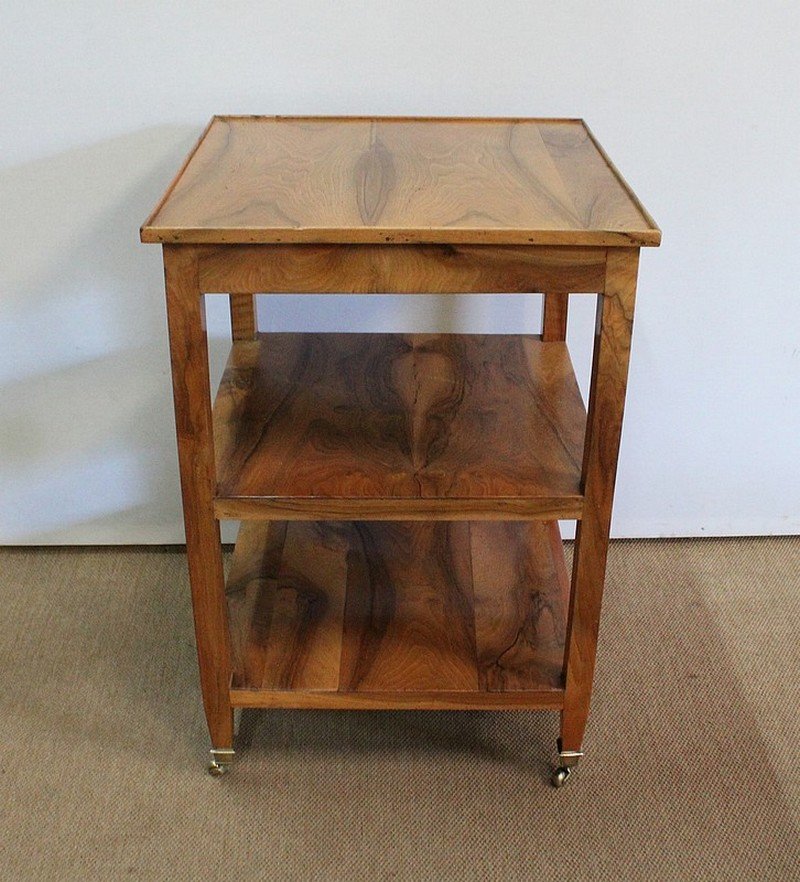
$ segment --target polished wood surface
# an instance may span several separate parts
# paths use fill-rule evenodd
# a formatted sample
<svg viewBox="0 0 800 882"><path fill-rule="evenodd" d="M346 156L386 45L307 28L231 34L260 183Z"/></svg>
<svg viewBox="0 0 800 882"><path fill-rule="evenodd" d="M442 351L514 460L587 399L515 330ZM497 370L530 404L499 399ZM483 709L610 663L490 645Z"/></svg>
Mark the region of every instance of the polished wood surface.
<svg viewBox="0 0 800 882"><path fill-rule="evenodd" d="M564 583L565 564L557 522L540 523L531 531L531 524L520 522L479 522L470 525L473 544L472 567L474 590L475 624L480 688L492 691L528 690L538 688L542 680L558 685L563 666L568 592ZM556 547L551 539L553 529L558 538Z"/></svg>
<svg viewBox="0 0 800 882"><path fill-rule="evenodd" d="M549 342L566 341L567 330L569 295L566 291L546 291L543 298L542 323L542 342Z"/></svg>
<svg viewBox="0 0 800 882"><path fill-rule="evenodd" d="M413 498L389 497L384 498L266 497L218 497L214 503L214 512L219 519L258 520L280 519L289 520L337 520L341 519L384 520L521 520L581 519L583 509L583 496L538 496L534 497Z"/></svg>
<svg viewBox="0 0 800 882"><path fill-rule="evenodd" d="M572 596L568 620L567 652L565 659L566 692L561 731L562 744L565 750L580 750L588 715L593 679L611 521L611 515L627 382L639 257L639 249L618 249L609 254L605 294L598 298L596 329L582 478L587 498L583 521L578 523L573 564Z"/></svg>
<svg viewBox="0 0 800 882"><path fill-rule="evenodd" d="M255 297L250 293L230 293L230 310L232 338L234 341L251 340L255 339L258 330Z"/></svg>
<svg viewBox="0 0 800 882"><path fill-rule="evenodd" d="M468 522L417 523L406 524L356 523L351 565L348 569L346 609L341 658L340 685L341 691L475 691L478 687L470 576L470 538Z"/></svg>
<svg viewBox="0 0 800 882"><path fill-rule="evenodd" d="M661 233L607 158L581 120L215 117L182 170L140 232L143 241L185 243L271 243L284 242L598 245L657 245Z"/></svg>
<svg viewBox="0 0 800 882"><path fill-rule="evenodd" d="M523 692L485 692L445 691L427 692L395 691L383 692L283 691L232 689L230 693L231 707L238 708L343 710L494 710L550 710L554 711L561 710L563 705L563 689L545 689Z"/></svg>
<svg viewBox="0 0 800 882"><path fill-rule="evenodd" d="M565 344L521 336L330 334L268 334L251 343L235 343L215 402L214 417L218 485L216 511L222 517L246 510L249 516L275 517L290 510L294 517L321 518L336 512L343 518L428 518L445 502L437 517L469 519L474 515L506 517L573 516L581 507L580 475L585 412Z"/></svg>
<svg viewBox="0 0 800 882"><path fill-rule="evenodd" d="M462 521L425 523L305 522L244 523L240 530L227 587L233 666L231 701L240 706L384 706L390 693L406 706L492 706L485 693L510 693L516 706L560 706L567 603L559 567L563 568L563 549L553 544L551 523L471 523ZM326 701L318 693L338 693Z"/></svg>
<svg viewBox="0 0 800 882"><path fill-rule="evenodd" d="M187 552L202 695L212 744L216 748L231 748L233 739L233 722L228 690L230 678L230 649L224 597L224 580L219 527L213 513L215 478L211 408L208 394L209 379L204 307L198 286L196 257L191 249L164 247L164 260L173 391Z"/></svg>
<svg viewBox="0 0 800 882"><path fill-rule="evenodd" d="M232 707L561 709L561 747L580 751L589 710L630 348L639 246L659 244L660 231L581 120L482 120L214 117L141 232L143 241L163 242L173 381L190 574L204 705L214 747L232 745ZM290 293L542 293L542 336L258 334L253 294ZM581 401L565 344L569 293L599 296L588 417ZM229 294L233 348L211 416L202 293ZM225 595L217 521L224 516L243 519ZM570 585L557 522L558 518L579 520Z"/></svg>
<svg viewBox="0 0 800 882"><path fill-rule="evenodd" d="M577 293L594 293L601 290L605 279L606 249L582 247L467 245L253 245L247 246L198 246L200 286L205 292L314 293L529 293L556 290Z"/></svg>

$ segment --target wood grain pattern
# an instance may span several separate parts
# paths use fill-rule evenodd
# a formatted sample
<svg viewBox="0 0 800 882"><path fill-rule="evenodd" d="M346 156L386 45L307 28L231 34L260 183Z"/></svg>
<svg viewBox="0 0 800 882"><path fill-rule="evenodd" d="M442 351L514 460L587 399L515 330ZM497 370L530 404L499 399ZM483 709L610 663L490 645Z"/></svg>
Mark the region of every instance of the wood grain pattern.
<svg viewBox="0 0 800 882"><path fill-rule="evenodd" d="M544 293L543 302L542 325L542 342L550 342L565 341L567 332L569 294L564 291L549 291Z"/></svg>
<svg viewBox="0 0 800 882"><path fill-rule="evenodd" d="M478 687L472 601L469 528L468 523L356 523L355 528L357 550L348 573L347 600L340 686L341 691L389 692L408 691L475 691Z"/></svg>
<svg viewBox="0 0 800 882"><path fill-rule="evenodd" d="M565 345L522 336L311 334L269 334L252 343L235 343L217 397L214 412L218 480L217 511L232 511L224 505L242 502L252 517L260 504L263 518L288 509L297 517L320 518L341 507L343 517L360 518L360 502L370 512L409 520L437 510L442 500L459 500L458 507L442 506L440 517L469 518L471 499L485 516L540 517L557 502L563 511L581 509L580 474L585 413Z"/></svg>
<svg viewBox="0 0 800 882"><path fill-rule="evenodd" d="M568 193L569 203L575 212L578 224L585 229L617 229L622 217L631 218L630 208L634 201L645 226L654 233L650 236L631 235L627 242L617 240L611 245L659 245L660 233L655 230L653 220L635 198L626 183L618 177L616 171L585 125L569 126L543 121L538 126L539 133Z"/></svg>
<svg viewBox="0 0 800 882"><path fill-rule="evenodd" d="M568 610L570 601L571 589L571 581L567 569L562 537L558 521L551 520L546 522L555 578L561 589L561 595L564 609Z"/></svg>
<svg viewBox="0 0 800 882"><path fill-rule="evenodd" d="M385 692L352 692L301 690L288 691L232 689L230 693L231 706L242 708L341 710L541 710L561 710L563 703L563 689L544 689L521 692L478 692L456 691L417 692L413 691Z"/></svg>
<svg viewBox="0 0 800 882"><path fill-rule="evenodd" d="M197 257L193 248L164 247L164 258L170 352L187 553L202 696L212 744L216 748L232 748L233 722L229 694L230 672L230 650L224 591L224 580L219 528L213 512L215 482L207 346L204 311L197 280Z"/></svg>
<svg viewBox="0 0 800 882"><path fill-rule="evenodd" d="M599 297L582 479L586 495L584 518L578 524L573 566L572 589L567 631L567 650L564 669L566 688L561 728L562 746L567 750L580 750L589 710L593 679L611 521L611 514L627 381L639 255L638 249L617 249L609 255L605 294Z"/></svg>
<svg viewBox="0 0 800 882"><path fill-rule="evenodd" d="M274 521L257 529L245 522L240 525L233 558L226 586L226 592L231 640L231 663L234 685L240 682L260 683L267 661L267 650L279 574L287 530L286 522Z"/></svg>
<svg viewBox="0 0 800 882"><path fill-rule="evenodd" d="M605 249L584 247L465 245L236 245L199 247L201 290L210 293L238 292L281 293L527 293L557 290L575 293L595 293L601 290L605 279Z"/></svg>
<svg viewBox="0 0 800 882"><path fill-rule="evenodd" d="M207 243L304 242L404 243L420 242L589 245L658 245L660 232L594 142L581 120L444 120L440 119L216 117L182 172L141 230L142 241Z"/></svg>
<svg viewBox="0 0 800 882"><path fill-rule="evenodd" d="M562 684L567 606L557 560L563 561L563 550L552 546L549 524L539 523L533 525L517 522L484 522L470 524L473 546L472 567L475 590L474 603L478 667L481 689L493 691L511 691L538 688L544 683L557 689Z"/></svg>
<svg viewBox="0 0 800 882"><path fill-rule="evenodd" d="M315 523L249 523L241 527L227 589L233 651L232 703L242 706L325 707L472 707L499 706L490 693L507 693L513 706L561 706L565 608L554 552L563 559L563 551L550 545L548 524L392 523L335 522ZM515 642L506 628L505 618L525 636Z"/></svg>
<svg viewBox="0 0 800 882"><path fill-rule="evenodd" d="M583 497L538 496L511 498L443 498L435 499L395 497L391 498L253 497L217 497L214 502L214 511L217 518L240 520L338 520L342 519L423 521L430 520L526 520L581 519L583 510Z"/></svg>
<svg viewBox="0 0 800 882"><path fill-rule="evenodd" d="M273 522L267 525L245 524L241 526L227 591L232 637L233 687L245 684L266 689L338 688L339 664L347 571L347 537L327 526L310 522L291 524Z"/></svg>
<svg viewBox="0 0 800 882"><path fill-rule="evenodd" d="M244 340L254 340L257 333L257 320L255 298L252 293L230 293L230 308L232 339L237 341Z"/></svg>

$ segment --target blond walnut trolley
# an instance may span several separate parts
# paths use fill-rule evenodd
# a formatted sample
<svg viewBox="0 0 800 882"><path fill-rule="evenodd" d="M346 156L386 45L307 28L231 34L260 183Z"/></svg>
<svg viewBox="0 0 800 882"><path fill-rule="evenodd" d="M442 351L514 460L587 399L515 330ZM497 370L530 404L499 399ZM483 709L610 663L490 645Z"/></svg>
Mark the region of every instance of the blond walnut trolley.
<svg viewBox="0 0 800 882"><path fill-rule="evenodd" d="M219 774L233 758L233 708L551 709L561 711L560 760L553 782L562 785L580 756L590 701L626 383L640 246L659 245L661 233L581 120L214 117L141 232L142 241L163 244L172 371L187 548L203 700L212 744L211 772ZM259 334L253 296L272 293L542 293L544 303L541 335ZM569 294L597 294L597 318L587 416L565 342ZM216 401L210 399L204 299L206 293L229 294L233 343ZM226 583L219 519L242 522ZM557 520L578 521L573 570L568 578Z"/></svg>

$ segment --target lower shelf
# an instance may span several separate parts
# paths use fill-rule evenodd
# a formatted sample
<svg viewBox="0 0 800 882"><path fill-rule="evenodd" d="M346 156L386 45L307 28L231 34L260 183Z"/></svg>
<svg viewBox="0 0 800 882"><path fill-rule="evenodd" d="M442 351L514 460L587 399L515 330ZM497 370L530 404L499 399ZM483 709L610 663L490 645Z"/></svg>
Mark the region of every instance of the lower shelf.
<svg viewBox="0 0 800 882"><path fill-rule="evenodd" d="M562 670L569 585L557 522L258 522L243 522L236 545L227 588L233 667L231 702L240 707L351 708L559 708L563 702Z"/></svg>
<svg viewBox="0 0 800 882"><path fill-rule="evenodd" d="M252 521L241 524L227 587L233 668L231 703L239 707L376 708L559 708L563 702L562 670L569 586L557 522L366 522Z"/></svg>

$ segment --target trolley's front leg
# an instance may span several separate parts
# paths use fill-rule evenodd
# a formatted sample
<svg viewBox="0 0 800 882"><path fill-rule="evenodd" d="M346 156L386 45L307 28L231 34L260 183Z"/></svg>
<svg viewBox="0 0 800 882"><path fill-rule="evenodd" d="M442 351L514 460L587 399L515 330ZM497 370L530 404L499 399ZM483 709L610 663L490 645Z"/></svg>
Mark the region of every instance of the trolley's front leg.
<svg viewBox="0 0 800 882"><path fill-rule="evenodd" d="M229 692L231 672L229 635L225 600L223 567L219 525L214 515L213 506L216 485L204 302L198 284L197 251L193 246L164 245L164 257L171 364L187 552L202 695L212 746L210 772L220 775L233 759L233 718Z"/></svg>
<svg viewBox="0 0 800 882"><path fill-rule="evenodd" d="M626 389L638 265L638 248L617 248L608 251L604 293L599 295L582 478L585 501L583 517L577 528L565 654L565 696L559 743L560 764L552 783L562 785L582 755L582 743L589 710L606 565L614 488Z"/></svg>

